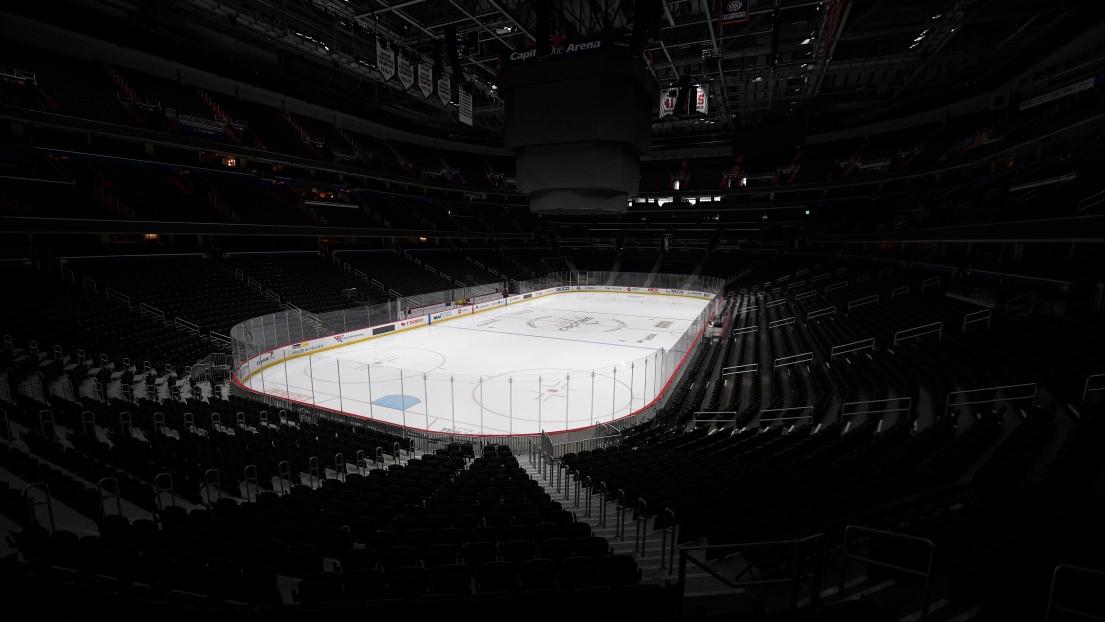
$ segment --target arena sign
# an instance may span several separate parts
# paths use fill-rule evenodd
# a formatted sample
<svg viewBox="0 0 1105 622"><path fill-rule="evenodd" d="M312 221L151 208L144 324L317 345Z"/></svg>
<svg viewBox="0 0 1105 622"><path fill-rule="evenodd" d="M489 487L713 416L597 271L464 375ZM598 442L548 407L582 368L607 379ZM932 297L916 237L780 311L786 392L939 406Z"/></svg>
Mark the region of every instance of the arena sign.
<svg viewBox="0 0 1105 622"><path fill-rule="evenodd" d="M749 5L749 0L719 0L719 24L723 26L746 22L750 20Z"/></svg>

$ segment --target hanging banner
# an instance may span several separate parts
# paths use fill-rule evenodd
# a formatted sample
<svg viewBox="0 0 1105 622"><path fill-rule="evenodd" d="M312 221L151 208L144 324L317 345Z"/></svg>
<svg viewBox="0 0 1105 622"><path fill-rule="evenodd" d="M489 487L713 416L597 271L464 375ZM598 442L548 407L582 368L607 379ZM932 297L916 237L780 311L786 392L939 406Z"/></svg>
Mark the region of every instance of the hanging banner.
<svg viewBox="0 0 1105 622"><path fill-rule="evenodd" d="M659 118L663 118L674 114L676 101L678 97L678 88L673 88L660 91L659 108ZM694 98L694 111L704 115L708 114L708 85L694 85L694 90L691 94Z"/></svg>
<svg viewBox="0 0 1105 622"><path fill-rule="evenodd" d="M707 85L697 85L695 88L695 112L705 115L708 114L708 89Z"/></svg>
<svg viewBox="0 0 1105 622"><path fill-rule="evenodd" d="M394 50L384 48L382 39L377 38L377 66L385 81L390 80L395 74L395 54Z"/></svg>
<svg viewBox="0 0 1105 622"><path fill-rule="evenodd" d="M442 105L447 105L451 98L451 80L449 74L443 73L437 83L438 95Z"/></svg>
<svg viewBox="0 0 1105 622"><path fill-rule="evenodd" d="M414 75L413 68L408 58L407 58L401 54L398 59L398 73L400 82L405 90L410 89L414 82Z"/></svg>
<svg viewBox="0 0 1105 622"><path fill-rule="evenodd" d="M459 90L459 118L461 122L471 126L473 125L473 96L462 86Z"/></svg>
<svg viewBox="0 0 1105 622"><path fill-rule="evenodd" d="M750 20L749 9L749 0L719 0L719 21L722 26L746 22Z"/></svg>
<svg viewBox="0 0 1105 622"><path fill-rule="evenodd" d="M669 89L660 91L659 118L663 118L672 115L674 111L678 92L678 89Z"/></svg>
<svg viewBox="0 0 1105 622"><path fill-rule="evenodd" d="M418 65L418 80L419 86L424 98L428 98L434 91L434 86L432 76L432 67L428 64L423 63L423 64Z"/></svg>

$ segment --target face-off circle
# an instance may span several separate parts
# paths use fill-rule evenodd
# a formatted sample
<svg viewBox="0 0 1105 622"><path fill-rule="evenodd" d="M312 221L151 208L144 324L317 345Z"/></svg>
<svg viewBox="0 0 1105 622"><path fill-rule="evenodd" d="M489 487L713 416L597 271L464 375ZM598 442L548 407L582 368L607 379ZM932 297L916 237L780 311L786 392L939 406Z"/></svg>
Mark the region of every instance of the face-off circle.
<svg viewBox="0 0 1105 622"><path fill-rule="evenodd" d="M562 333L597 332L613 332L625 328L626 324L619 320L611 318L601 318L584 315L577 316L547 316L531 319L526 322L531 328Z"/></svg>

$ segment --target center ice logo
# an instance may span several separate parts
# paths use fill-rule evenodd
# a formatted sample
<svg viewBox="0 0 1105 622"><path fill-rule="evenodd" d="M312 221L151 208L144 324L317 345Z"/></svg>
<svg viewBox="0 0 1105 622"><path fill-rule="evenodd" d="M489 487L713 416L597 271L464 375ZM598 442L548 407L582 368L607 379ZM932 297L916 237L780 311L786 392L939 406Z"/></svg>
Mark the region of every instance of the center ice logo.
<svg viewBox="0 0 1105 622"><path fill-rule="evenodd" d="M562 332L610 332L620 330L626 326L624 322L611 318L596 318L592 316L576 316L572 317L556 316L546 316L527 320L527 325L535 329Z"/></svg>

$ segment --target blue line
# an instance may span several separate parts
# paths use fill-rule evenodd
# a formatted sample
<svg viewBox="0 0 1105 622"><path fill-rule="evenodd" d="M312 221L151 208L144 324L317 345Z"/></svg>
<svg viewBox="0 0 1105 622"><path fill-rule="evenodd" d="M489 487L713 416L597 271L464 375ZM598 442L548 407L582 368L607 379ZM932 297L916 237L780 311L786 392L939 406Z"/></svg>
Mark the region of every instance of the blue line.
<svg viewBox="0 0 1105 622"><path fill-rule="evenodd" d="M461 330L467 330L477 332L485 332L493 334L512 335L524 337L551 339L559 341L570 341L590 344L595 345L625 347L654 351L661 348L651 348L643 346L636 346L625 344L601 342L594 342L577 339L560 338L529 334L497 331L491 331L473 328L465 328L451 325L443 326L438 324L438 328Z"/></svg>
<svg viewBox="0 0 1105 622"><path fill-rule="evenodd" d="M622 313L611 313L591 311L571 310L539 306L534 309L553 310L591 315L597 314L613 316L619 316L638 317L652 319L685 321L689 322L693 320L693 318L677 318L641 315Z"/></svg>

